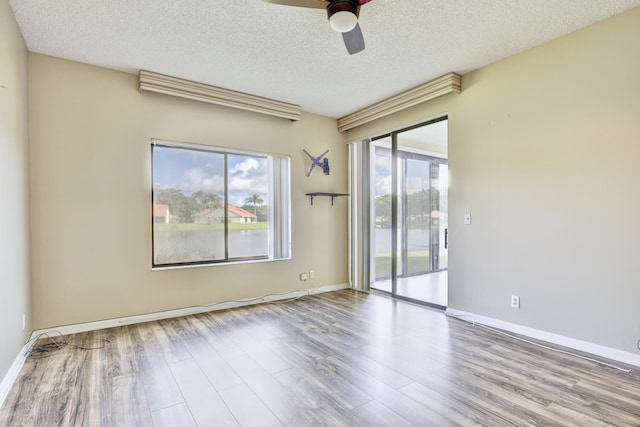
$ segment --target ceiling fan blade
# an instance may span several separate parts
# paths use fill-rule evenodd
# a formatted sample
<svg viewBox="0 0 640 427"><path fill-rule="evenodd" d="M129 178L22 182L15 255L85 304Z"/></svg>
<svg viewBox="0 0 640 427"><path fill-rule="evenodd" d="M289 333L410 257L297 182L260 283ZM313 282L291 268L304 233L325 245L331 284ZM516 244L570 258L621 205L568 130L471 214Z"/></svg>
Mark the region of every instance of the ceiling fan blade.
<svg viewBox="0 0 640 427"><path fill-rule="evenodd" d="M342 34L345 45L350 55L352 55L362 51L365 49L364 36L358 23L353 30L343 33Z"/></svg>
<svg viewBox="0 0 640 427"><path fill-rule="evenodd" d="M326 9L328 4L328 0L263 0L264 2L283 5L301 7L309 8Z"/></svg>

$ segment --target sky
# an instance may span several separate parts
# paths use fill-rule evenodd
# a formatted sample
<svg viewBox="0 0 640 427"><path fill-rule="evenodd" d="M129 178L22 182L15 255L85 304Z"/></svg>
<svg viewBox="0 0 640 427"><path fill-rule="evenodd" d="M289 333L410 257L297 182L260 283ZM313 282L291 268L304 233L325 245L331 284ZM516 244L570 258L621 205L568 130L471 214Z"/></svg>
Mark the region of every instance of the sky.
<svg viewBox="0 0 640 427"><path fill-rule="evenodd" d="M216 194L222 195L224 183L224 154L155 145L153 149L153 178L154 188L179 188L187 197L199 190ZM266 157L228 154L228 178L229 204L237 206L245 205L245 199L257 193L266 202L268 198L268 163Z"/></svg>
<svg viewBox="0 0 640 427"><path fill-rule="evenodd" d="M375 196L387 195L392 193L392 164L391 151L387 149L376 147L375 158L375 174L374 178L375 188ZM430 188L429 177L430 171L429 167L430 163L426 160L422 161L414 160L407 160L406 183L406 190L407 194L412 194L419 191ZM439 178L439 184L444 188L448 188L448 170L446 165L440 165L441 171Z"/></svg>
<svg viewBox="0 0 640 427"><path fill-rule="evenodd" d="M398 137L399 150L403 152L403 145L408 152L420 153L429 146L440 147L446 147L448 140L448 120L442 120L437 122L399 132ZM376 196L391 194L392 182L391 137L387 136L376 143L375 154L375 174L374 183ZM410 194L429 187L429 168L426 162L409 161L407 176L406 192ZM440 184L446 188L448 184L448 173L444 172L439 176Z"/></svg>

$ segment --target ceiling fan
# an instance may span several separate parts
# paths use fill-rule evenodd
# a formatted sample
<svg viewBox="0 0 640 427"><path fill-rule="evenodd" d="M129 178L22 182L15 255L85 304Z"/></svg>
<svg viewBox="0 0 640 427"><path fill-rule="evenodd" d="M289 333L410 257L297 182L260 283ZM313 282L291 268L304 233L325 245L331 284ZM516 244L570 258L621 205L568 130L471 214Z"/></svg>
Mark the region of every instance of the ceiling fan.
<svg viewBox="0 0 640 427"><path fill-rule="evenodd" d="M291 6L322 9L326 9L330 25L336 31L342 33L343 39L348 52L352 55L361 51L365 48L363 35L358 22L359 11L361 6L372 0L263 0L264 2Z"/></svg>

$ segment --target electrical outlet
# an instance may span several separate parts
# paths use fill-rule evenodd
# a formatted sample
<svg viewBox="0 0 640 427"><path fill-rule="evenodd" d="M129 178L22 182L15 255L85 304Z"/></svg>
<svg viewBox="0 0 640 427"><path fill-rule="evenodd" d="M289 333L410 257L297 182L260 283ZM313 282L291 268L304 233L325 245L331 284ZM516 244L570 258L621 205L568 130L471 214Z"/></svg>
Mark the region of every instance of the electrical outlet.
<svg viewBox="0 0 640 427"><path fill-rule="evenodd" d="M310 279L314 279L315 275L315 274L314 270L310 270L309 273L309 277Z"/></svg>
<svg viewBox="0 0 640 427"><path fill-rule="evenodd" d="M24 331L26 327L26 314L23 314L22 317L22 330Z"/></svg>
<svg viewBox="0 0 640 427"><path fill-rule="evenodd" d="M300 280L303 281L307 281L308 277L306 272L304 272L300 274Z"/></svg>
<svg viewBox="0 0 640 427"><path fill-rule="evenodd" d="M512 294L511 299L511 307L514 308L520 308L520 297L518 296L513 296Z"/></svg>

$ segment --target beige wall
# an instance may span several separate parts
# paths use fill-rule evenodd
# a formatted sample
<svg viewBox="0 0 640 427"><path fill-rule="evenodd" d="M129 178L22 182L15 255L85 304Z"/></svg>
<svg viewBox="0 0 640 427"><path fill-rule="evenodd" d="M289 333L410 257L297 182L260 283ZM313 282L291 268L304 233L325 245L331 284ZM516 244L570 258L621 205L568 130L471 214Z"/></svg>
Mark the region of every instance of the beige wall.
<svg viewBox="0 0 640 427"><path fill-rule="evenodd" d="M135 76L30 53L29 81L32 200L32 264L34 328L50 327L347 282L347 202L339 198L333 208L326 199L310 207L305 191L347 191L345 136L335 132L335 120L306 114L299 123L158 95L137 93ZM451 192L450 307L635 353L640 331L637 315L640 290L635 269L640 231L639 157L640 76L640 8L464 76L462 95L450 95L348 132L346 139L353 140L449 113ZM293 259L289 261L151 272L149 141L151 137L288 153L293 158ZM5 230L16 250L9 253L18 260L9 311L28 310L28 278L24 199L26 194L24 154L26 134L20 125L12 134L12 157L0 159L20 189L14 196L18 206L9 210L21 226ZM305 177L302 147L317 151L330 147L332 175ZM3 333L17 330L15 315L2 310ZM297 279L299 272L316 269L316 280L302 284ZM509 295L521 296L522 309L509 309ZM13 110L24 108L24 95L11 102ZM462 214L471 212L474 224L462 226ZM24 123L24 116L12 111L19 117L1 123ZM9 40L19 38L12 19ZM12 53L2 45L2 59ZM0 184L11 193L16 185Z"/></svg>
<svg viewBox="0 0 640 427"><path fill-rule="evenodd" d="M28 171L27 68L27 50L11 9L7 1L0 2L0 194L2 198L0 204L0 331L3 343L0 347L0 381L4 377L27 339L30 328L29 240L29 215L28 206L29 194ZM22 325L22 315L26 316L27 324L24 331Z"/></svg>
<svg viewBox="0 0 640 427"><path fill-rule="evenodd" d="M463 77L463 94L448 96L348 132L349 141L445 113L449 113L450 217L450 307L634 353L640 334L640 283L637 266L640 253L640 63L640 7L626 13L469 74ZM509 308L509 295L520 295L521 310ZM472 213L472 225L463 226L463 213Z"/></svg>
<svg viewBox="0 0 640 427"><path fill-rule="evenodd" d="M137 92L137 76L36 54L30 54L29 82L31 149L34 323L36 329L220 302L348 282L347 200L338 198L332 208L328 199L315 199L313 208L304 193L312 191L347 192L347 149L343 136L337 132L335 120L308 114L297 122L156 94ZM272 262L157 271L151 271L150 166L150 139L157 138L289 154L292 159L292 205L293 225L292 260ZM306 179L303 147L316 154L330 148L331 176L316 172ZM305 283L299 281L299 273L315 269L315 278Z"/></svg>

